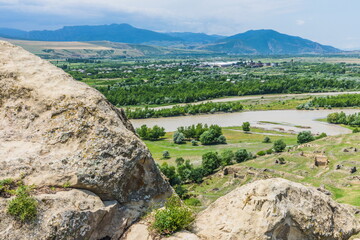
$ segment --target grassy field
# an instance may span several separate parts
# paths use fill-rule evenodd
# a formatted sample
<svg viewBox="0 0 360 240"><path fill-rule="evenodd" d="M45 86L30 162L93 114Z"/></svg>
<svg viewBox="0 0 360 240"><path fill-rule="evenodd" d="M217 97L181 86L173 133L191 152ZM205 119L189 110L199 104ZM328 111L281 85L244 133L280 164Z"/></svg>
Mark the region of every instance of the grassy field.
<svg viewBox="0 0 360 240"><path fill-rule="evenodd" d="M353 167L360 169L360 155L359 151L360 141L360 133L356 134L352 134L328 137L306 144L300 146L288 152L263 156L246 162L230 166L227 168L232 169L231 174L224 175L222 170L206 179L200 184L189 184L185 185L191 194L196 197L202 202L202 206L196 209L201 210L220 197L239 186L254 180L275 177L281 177L293 181L302 183L309 186L322 187L331 192L331 197L341 203L350 204L356 206L360 206L360 172L350 173L350 168ZM327 166L318 167L314 165L314 157L320 155L325 157L330 161ZM279 157L283 157L287 163L282 165L274 163ZM352 151L350 147L358 147L357 152ZM337 165L342 166L337 170ZM343 151L347 149L350 151Z"/></svg>
<svg viewBox="0 0 360 240"><path fill-rule="evenodd" d="M156 162L160 163L167 162L170 164L175 164L175 158L182 157L185 159L189 159L195 165L200 165L201 161L201 157L205 152L216 151L220 153L221 151L229 149L235 151L239 149L246 149L255 154L261 150L266 150L272 147L274 143L261 143L266 135L273 141L280 139L282 139L290 146L296 144L296 135L274 131L265 130L256 128L251 128L251 133L244 133L240 127L227 127L223 129L223 133L227 140L227 144L213 145L203 146L205 145L194 146L189 142L182 144L174 144L172 138L173 132L166 133L164 139L157 141L144 141L149 148ZM162 152L166 150L169 151L171 158L166 160L162 159Z"/></svg>

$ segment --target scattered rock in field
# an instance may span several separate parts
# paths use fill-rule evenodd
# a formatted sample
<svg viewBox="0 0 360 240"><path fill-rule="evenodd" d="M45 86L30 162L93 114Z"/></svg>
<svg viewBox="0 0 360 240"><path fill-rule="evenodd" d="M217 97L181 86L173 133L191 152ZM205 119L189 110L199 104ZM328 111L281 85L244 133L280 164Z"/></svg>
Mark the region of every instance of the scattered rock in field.
<svg viewBox="0 0 360 240"><path fill-rule="evenodd" d="M350 172L350 173L354 173L357 172L357 168L354 166L355 167L351 167Z"/></svg>
<svg viewBox="0 0 360 240"><path fill-rule="evenodd" d="M314 165L318 167L324 167L328 166L329 162L328 158L326 156L320 155L316 155L318 156L314 156Z"/></svg>
<svg viewBox="0 0 360 240"><path fill-rule="evenodd" d="M275 160L275 164L282 164L280 165L286 164L286 162L284 158L282 157L279 158Z"/></svg>
<svg viewBox="0 0 360 240"><path fill-rule="evenodd" d="M346 152L355 152L353 153L358 152L358 149L355 147L347 147L349 148L345 148L341 151Z"/></svg>

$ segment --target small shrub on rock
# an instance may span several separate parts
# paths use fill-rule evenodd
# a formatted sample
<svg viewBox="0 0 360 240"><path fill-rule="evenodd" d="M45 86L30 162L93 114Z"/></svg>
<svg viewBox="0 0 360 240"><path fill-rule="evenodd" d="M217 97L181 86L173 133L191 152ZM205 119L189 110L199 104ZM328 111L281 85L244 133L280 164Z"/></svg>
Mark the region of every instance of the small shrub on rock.
<svg viewBox="0 0 360 240"><path fill-rule="evenodd" d="M181 200L175 196L171 196L166 202L164 209L160 209L155 212L155 220L152 226L155 230L161 234L165 235L169 235L177 231L184 229L189 226L194 219L193 212L188 208L182 205Z"/></svg>
<svg viewBox="0 0 360 240"><path fill-rule="evenodd" d="M16 191L16 197L9 202L8 208L7 210L9 214L13 216L17 219L23 222L34 220L37 214L37 202L34 198L30 196L28 188L25 186L20 186Z"/></svg>

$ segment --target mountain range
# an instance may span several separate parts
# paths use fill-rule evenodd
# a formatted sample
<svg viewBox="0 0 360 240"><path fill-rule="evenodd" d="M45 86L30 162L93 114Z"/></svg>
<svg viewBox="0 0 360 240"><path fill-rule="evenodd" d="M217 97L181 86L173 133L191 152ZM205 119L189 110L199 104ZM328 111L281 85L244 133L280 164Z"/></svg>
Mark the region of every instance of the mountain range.
<svg viewBox="0 0 360 240"><path fill-rule="evenodd" d="M286 35L273 30L253 30L227 37L218 35L208 35L203 33L181 32L162 33L134 27L128 24L112 24L110 25L86 26L67 26L57 30L29 31L23 31L15 29L4 28L0 28L0 37L6 38L37 41L78 41L82 42L99 41L103 41L160 46L208 51L213 53L236 54L268 55L285 54L325 54L342 52L338 49L295 36Z"/></svg>

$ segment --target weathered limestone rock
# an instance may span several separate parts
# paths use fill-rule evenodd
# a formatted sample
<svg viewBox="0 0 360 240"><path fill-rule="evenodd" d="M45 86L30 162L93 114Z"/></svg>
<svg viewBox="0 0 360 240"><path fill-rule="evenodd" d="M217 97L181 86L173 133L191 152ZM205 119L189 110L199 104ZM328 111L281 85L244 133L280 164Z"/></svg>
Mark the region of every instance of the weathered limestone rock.
<svg viewBox="0 0 360 240"><path fill-rule="evenodd" d="M20 48L0 40L0 179L9 178L23 178L26 184L40 186L61 186L65 184L73 188L89 190L98 196L103 201L117 201L119 213L124 213L123 208L136 205L143 210L153 202L161 201L171 193L171 189L155 165L150 153L144 144L135 134L132 126L122 111L111 105L102 94L83 83L76 81L60 69ZM129 225L137 217L122 215L121 225ZM101 206L96 209L107 212L108 207ZM65 215L61 222L67 221ZM6 229L1 228L0 234ZM66 212L58 213L63 216ZM63 196L59 192L56 196Z"/></svg>
<svg viewBox="0 0 360 240"><path fill-rule="evenodd" d="M121 219L119 208L117 201L107 201L103 202L97 195L85 190L74 190L68 191L62 191L55 194L41 194L35 196L39 203L37 221L31 223L23 224L17 223L15 225L13 219L6 215L6 203L11 199L0 199L0 207L0 233L1 239L94 239L98 239L108 235L113 237L114 239L119 238L125 226ZM139 211L133 210L133 214L139 214Z"/></svg>
<svg viewBox="0 0 360 240"><path fill-rule="evenodd" d="M357 219L355 218L353 209L345 205L339 204L326 195L314 188L306 187L300 184L279 178L256 181L238 188L226 195L220 198L198 215L195 221L193 232L201 239L215 239L219 240L226 239L252 240L273 239L309 240L316 239L349 239L351 236L360 231L360 225Z"/></svg>

